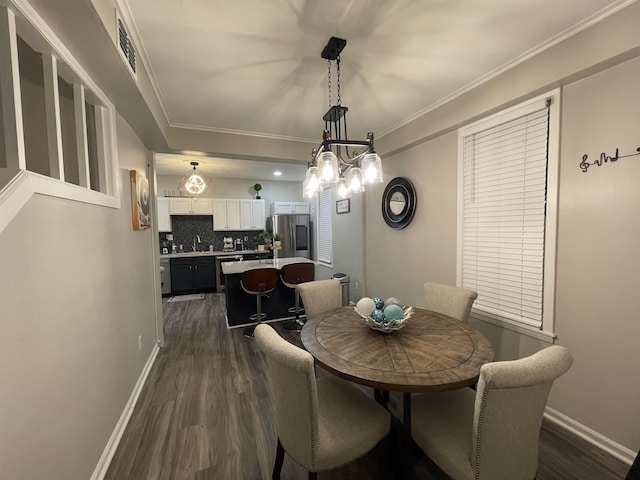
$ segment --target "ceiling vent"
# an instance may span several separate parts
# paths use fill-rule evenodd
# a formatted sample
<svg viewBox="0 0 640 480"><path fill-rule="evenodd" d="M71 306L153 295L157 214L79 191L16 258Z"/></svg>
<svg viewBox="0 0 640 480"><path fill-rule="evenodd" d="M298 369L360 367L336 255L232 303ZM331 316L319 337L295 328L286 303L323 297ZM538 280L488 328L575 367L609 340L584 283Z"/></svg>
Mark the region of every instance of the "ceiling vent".
<svg viewBox="0 0 640 480"><path fill-rule="evenodd" d="M137 79L137 53L130 36L128 33L124 23L118 14L117 20L118 38L118 45L120 52L134 77Z"/></svg>

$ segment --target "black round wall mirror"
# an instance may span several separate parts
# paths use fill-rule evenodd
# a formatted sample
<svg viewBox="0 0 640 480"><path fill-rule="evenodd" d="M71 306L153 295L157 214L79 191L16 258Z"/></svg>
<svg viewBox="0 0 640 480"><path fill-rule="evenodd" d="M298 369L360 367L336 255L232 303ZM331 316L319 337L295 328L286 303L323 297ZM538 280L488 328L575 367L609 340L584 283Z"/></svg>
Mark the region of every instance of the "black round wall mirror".
<svg viewBox="0 0 640 480"><path fill-rule="evenodd" d="M417 198L413 184L407 178L401 177L397 177L392 179L386 187L383 194L382 201L382 214L385 221L391 228L398 229L405 228L411 221L415 213Z"/></svg>

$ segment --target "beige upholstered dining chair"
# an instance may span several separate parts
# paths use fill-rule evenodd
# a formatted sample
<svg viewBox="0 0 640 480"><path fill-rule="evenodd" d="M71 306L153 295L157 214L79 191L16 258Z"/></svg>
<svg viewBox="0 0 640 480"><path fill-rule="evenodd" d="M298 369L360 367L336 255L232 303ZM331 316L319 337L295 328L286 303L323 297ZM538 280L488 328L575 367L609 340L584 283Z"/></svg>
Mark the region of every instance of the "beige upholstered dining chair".
<svg viewBox="0 0 640 480"><path fill-rule="evenodd" d="M255 341L267 357L268 373L275 395L278 441L272 479L279 479L285 452L295 461L309 470L309 479L317 479L317 472L337 468L364 455L377 445L387 434L390 428L390 416L388 412L353 385L332 375L326 375L316 380L314 373L314 359L310 354L281 338L271 326L260 324L255 328Z"/></svg>
<svg viewBox="0 0 640 480"><path fill-rule="evenodd" d="M448 392L415 395L412 400L412 437L424 452L447 474L457 480L534 480L538 465L538 441L544 409L554 380L564 374L574 361L566 348L559 346L551 346L523 359L488 363L481 367L477 391L465 388Z"/></svg>
<svg viewBox="0 0 640 480"><path fill-rule="evenodd" d="M331 279L329 280L321 280L303 283L296 286L296 288L299 292L303 303L307 319L311 319L315 316L321 313L335 309L342 306L340 279Z"/></svg>
<svg viewBox="0 0 640 480"><path fill-rule="evenodd" d="M424 308L433 311L444 314L462 321L468 322L469 317L472 305L477 296L475 291L459 287L436 283L426 282L424 285L425 303Z"/></svg>

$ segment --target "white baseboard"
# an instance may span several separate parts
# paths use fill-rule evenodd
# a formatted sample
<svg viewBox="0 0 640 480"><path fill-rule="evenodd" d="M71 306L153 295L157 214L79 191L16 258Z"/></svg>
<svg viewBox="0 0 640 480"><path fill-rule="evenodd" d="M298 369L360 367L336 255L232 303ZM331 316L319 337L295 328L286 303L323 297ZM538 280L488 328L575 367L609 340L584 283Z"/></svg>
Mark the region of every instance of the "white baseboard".
<svg viewBox="0 0 640 480"><path fill-rule="evenodd" d="M636 453L590 428L559 412L547 406L545 410L544 417L548 420L556 424L624 462L631 466L636 456Z"/></svg>
<svg viewBox="0 0 640 480"><path fill-rule="evenodd" d="M126 405L96 466L90 480L102 480L105 476L123 434L129 421L143 387L159 350L158 346L156 343L137 381Z"/></svg>

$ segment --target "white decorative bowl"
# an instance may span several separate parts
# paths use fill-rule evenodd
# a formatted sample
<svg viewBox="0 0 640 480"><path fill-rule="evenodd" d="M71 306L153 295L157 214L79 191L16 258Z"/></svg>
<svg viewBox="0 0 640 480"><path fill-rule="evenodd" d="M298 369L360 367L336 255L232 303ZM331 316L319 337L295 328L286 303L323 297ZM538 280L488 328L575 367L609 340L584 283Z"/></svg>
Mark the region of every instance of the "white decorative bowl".
<svg viewBox="0 0 640 480"><path fill-rule="evenodd" d="M363 319L365 324L370 328L374 330L380 331L384 333L391 333L402 328L407 324L408 320L413 314L413 307L403 307L403 318L396 320L392 320L388 322L378 322L374 320L369 316L362 315L356 308L355 310Z"/></svg>

